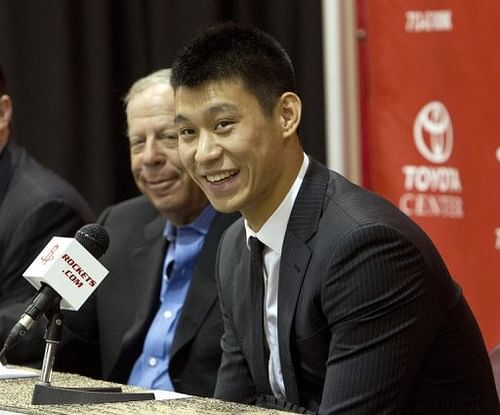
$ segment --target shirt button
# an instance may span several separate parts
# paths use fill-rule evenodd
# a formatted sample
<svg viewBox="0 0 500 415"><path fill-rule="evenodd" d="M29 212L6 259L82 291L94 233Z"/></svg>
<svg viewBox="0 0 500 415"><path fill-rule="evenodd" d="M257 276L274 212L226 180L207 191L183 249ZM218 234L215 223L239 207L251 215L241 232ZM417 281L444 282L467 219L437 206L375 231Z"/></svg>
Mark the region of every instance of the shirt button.
<svg viewBox="0 0 500 415"><path fill-rule="evenodd" d="M164 312L164 318L169 319L171 318L173 314L172 311L168 310Z"/></svg>
<svg viewBox="0 0 500 415"><path fill-rule="evenodd" d="M155 367L157 364L157 359L153 357L150 357L148 361L148 365L151 367Z"/></svg>

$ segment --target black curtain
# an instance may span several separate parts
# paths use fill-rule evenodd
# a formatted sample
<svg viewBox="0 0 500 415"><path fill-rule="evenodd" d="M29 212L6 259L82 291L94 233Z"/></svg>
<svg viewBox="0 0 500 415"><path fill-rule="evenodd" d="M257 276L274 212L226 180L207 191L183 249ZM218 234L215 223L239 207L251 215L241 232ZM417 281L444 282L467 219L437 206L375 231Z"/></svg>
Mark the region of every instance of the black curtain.
<svg viewBox="0 0 500 415"><path fill-rule="evenodd" d="M98 214L105 206L138 194L130 172L122 97L135 80L155 70L170 66L177 50L201 30L216 23L229 20L256 26L274 35L289 53L296 67L299 92L303 100L304 110L300 132L305 150L318 160L325 162L322 44L321 35L321 0L315 0L72 0L0 0L0 62L8 79L8 90L14 101L14 116L11 136L37 159L70 181L86 198Z"/></svg>

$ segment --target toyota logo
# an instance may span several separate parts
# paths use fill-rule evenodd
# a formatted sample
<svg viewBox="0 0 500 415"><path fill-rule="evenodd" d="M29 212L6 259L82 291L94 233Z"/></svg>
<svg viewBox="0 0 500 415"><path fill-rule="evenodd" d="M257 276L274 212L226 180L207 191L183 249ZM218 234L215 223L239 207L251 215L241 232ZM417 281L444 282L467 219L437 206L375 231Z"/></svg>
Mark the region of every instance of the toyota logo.
<svg viewBox="0 0 500 415"><path fill-rule="evenodd" d="M421 155L430 162L437 163L443 163L447 161L451 155L453 144L453 130L450 116L444 104L438 101L431 101L420 110L414 121L413 131L415 144Z"/></svg>

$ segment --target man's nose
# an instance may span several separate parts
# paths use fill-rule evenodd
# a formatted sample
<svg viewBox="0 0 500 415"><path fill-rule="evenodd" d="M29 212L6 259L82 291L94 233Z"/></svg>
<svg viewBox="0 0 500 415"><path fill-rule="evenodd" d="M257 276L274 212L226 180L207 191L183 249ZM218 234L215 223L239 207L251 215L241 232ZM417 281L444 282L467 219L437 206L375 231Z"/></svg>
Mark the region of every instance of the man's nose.
<svg viewBox="0 0 500 415"><path fill-rule="evenodd" d="M152 136L147 138L144 149L143 156L143 160L145 164L155 164L161 162L164 158L164 154L162 146L155 137Z"/></svg>
<svg viewBox="0 0 500 415"><path fill-rule="evenodd" d="M207 132L200 132L197 149L195 156L195 161L198 163L204 163L215 160L220 157L222 150L218 143L217 139L214 135Z"/></svg>

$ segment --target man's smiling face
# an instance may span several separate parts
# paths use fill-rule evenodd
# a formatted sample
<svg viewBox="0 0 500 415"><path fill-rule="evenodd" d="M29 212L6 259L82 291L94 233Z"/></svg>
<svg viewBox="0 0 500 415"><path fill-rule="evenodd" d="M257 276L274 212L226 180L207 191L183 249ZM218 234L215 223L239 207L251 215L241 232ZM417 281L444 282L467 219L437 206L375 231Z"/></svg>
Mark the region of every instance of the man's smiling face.
<svg viewBox="0 0 500 415"><path fill-rule="evenodd" d="M162 214L178 225L188 223L197 216L207 202L205 196L192 180L181 164L178 152L178 139L174 121L174 94L172 88L167 84L153 84L132 97L127 106L127 118L132 174L139 189Z"/></svg>
<svg viewBox="0 0 500 415"><path fill-rule="evenodd" d="M250 223L258 224L270 215L279 204L290 184L281 176L285 170L284 161L280 154L285 140L281 126L279 110L268 116L264 113L257 99L237 80L208 81L196 87L179 87L176 91L175 100L176 122L179 138L179 151L182 162L190 174L206 194L212 205L218 210L224 212L240 211Z"/></svg>

